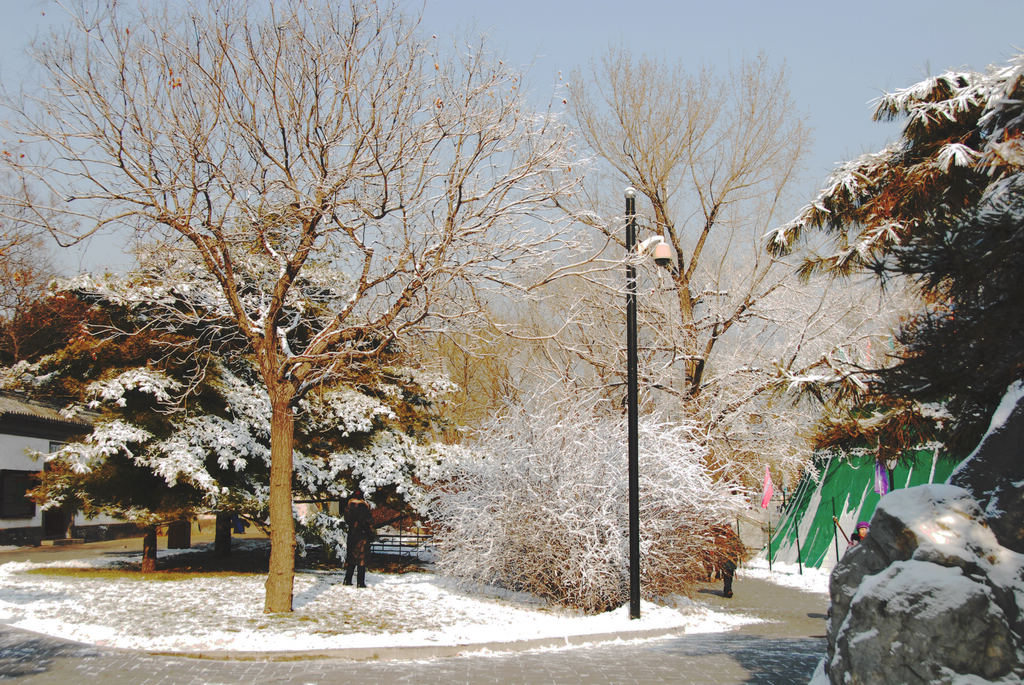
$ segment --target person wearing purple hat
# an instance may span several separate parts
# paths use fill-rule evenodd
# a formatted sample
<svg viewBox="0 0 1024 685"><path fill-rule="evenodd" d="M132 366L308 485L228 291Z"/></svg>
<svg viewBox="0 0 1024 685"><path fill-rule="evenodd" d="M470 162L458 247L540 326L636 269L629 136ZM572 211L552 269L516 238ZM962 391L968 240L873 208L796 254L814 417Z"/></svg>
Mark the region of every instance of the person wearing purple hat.
<svg viewBox="0 0 1024 685"><path fill-rule="evenodd" d="M865 521L861 521L857 523L855 530L850 535L848 539L848 543L850 547L854 546L860 542L866 536L869 529L869 523ZM833 521L839 531L845 539L846 535L845 532L839 524L838 518L833 515Z"/></svg>

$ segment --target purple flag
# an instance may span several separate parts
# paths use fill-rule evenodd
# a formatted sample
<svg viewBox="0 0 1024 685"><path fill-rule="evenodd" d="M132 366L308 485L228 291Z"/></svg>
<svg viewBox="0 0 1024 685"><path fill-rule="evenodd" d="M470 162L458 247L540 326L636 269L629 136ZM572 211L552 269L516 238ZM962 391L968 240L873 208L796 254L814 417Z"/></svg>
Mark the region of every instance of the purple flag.
<svg viewBox="0 0 1024 685"><path fill-rule="evenodd" d="M880 495L884 495L890 491L888 472L883 462L879 461L876 461L874 487L874 491Z"/></svg>

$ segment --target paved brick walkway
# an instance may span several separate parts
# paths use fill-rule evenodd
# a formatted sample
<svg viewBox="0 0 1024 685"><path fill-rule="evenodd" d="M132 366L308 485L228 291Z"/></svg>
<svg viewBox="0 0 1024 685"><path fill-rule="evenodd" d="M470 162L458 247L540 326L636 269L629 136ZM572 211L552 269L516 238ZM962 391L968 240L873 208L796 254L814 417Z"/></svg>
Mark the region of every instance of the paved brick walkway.
<svg viewBox="0 0 1024 685"><path fill-rule="evenodd" d="M225 661L163 656L83 645L0 626L0 681L30 684L121 685L255 683L259 685L343 682L352 678L365 683L651 683L707 684L754 683L759 685L806 683L824 652L824 622L827 600L821 595L801 592L762 581L737 577L734 599L721 598L718 584L700 590L696 598L716 607L759 616L766 621L728 633L696 634L652 640L550 650L480 654L419 660L360 662L336 658L284 661Z"/></svg>
<svg viewBox="0 0 1024 685"><path fill-rule="evenodd" d="M692 684L731 683L787 684L807 682L823 652L823 640L813 638L773 638L731 633L678 637L637 644L612 644L561 650L442 658L429 660L362 663L334 659L282 662L240 662L161 657L126 651L96 649L0 627L0 678L27 684L148 684L283 683L326 683L352 679L368 683L669 683Z"/></svg>

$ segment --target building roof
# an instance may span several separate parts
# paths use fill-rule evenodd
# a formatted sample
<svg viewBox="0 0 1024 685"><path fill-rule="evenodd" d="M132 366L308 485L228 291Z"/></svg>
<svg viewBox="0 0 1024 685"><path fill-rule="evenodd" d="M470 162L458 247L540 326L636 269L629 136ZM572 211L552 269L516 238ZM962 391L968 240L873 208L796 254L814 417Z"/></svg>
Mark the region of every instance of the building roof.
<svg viewBox="0 0 1024 685"><path fill-rule="evenodd" d="M0 432L25 434L26 430L31 434L40 433L66 435L85 432L91 430L91 423L84 417L65 417L58 406L10 393L0 392Z"/></svg>

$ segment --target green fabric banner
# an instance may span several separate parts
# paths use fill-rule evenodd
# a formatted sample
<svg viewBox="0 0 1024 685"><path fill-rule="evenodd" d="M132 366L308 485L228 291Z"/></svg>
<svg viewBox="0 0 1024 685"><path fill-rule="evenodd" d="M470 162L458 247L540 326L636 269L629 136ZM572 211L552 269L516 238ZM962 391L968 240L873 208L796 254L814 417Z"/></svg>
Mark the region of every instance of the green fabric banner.
<svg viewBox="0 0 1024 685"><path fill-rule="evenodd" d="M797 563L797 539L799 535L800 561L807 567L832 567L846 550L848 537L854 531L858 521L870 521L881 496L874 491L875 459L873 454L855 455L819 455L814 458L813 469L804 475L792 497L787 500L780 521L773 524L771 547L773 561ZM933 450L920 450L906 453L892 472L892 490L924 484L945 482L962 459ZM839 521L840 532L833 522L833 510Z"/></svg>

